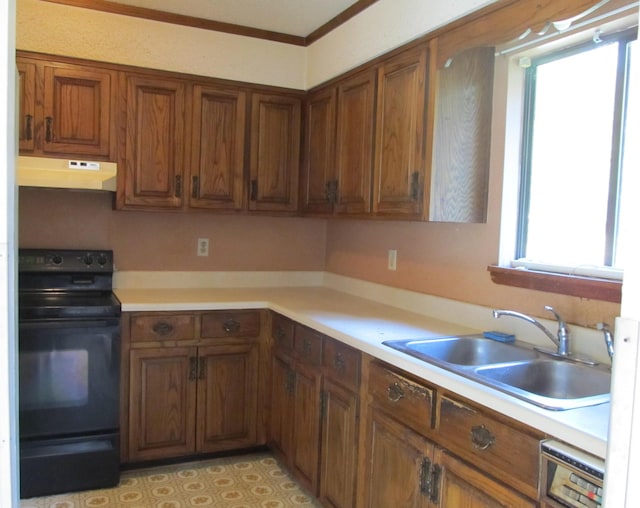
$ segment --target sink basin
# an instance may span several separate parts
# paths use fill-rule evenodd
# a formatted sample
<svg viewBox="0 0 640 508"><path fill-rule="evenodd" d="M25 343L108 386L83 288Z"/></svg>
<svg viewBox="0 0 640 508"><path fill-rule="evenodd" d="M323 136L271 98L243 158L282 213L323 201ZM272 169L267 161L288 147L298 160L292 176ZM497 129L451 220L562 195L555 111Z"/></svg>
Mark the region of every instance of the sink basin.
<svg viewBox="0 0 640 508"><path fill-rule="evenodd" d="M610 371L565 361L539 359L532 361L502 365L490 365L474 369L474 374L482 381L501 390L549 409L567 409L603 403L610 400Z"/></svg>
<svg viewBox="0 0 640 508"><path fill-rule="evenodd" d="M434 363L443 363L470 366L522 361L538 358L538 354L534 351L511 344L503 343L477 335L463 336L432 339L408 340L396 340L383 342L385 345L413 356Z"/></svg>

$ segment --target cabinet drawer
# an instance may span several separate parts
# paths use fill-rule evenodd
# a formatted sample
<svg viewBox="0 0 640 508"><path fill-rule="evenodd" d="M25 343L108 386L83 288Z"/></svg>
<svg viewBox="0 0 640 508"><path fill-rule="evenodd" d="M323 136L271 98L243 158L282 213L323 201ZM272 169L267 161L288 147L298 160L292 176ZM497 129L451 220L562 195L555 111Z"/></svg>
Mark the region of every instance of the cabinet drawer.
<svg viewBox="0 0 640 508"><path fill-rule="evenodd" d="M238 337L254 337L259 335L260 327L260 317L258 311L216 311L203 314L201 324L201 338Z"/></svg>
<svg viewBox="0 0 640 508"><path fill-rule="evenodd" d="M318 366L322 364L323 335L309 328L303 326L297 325L295 329L294 344L294 349L297 357L301 360L309 365Z"/></svg>
<svg viewBox="0 0 640 508"><path fill-rule="evenodd" d="M374 403L386 411L396 419L423 435L427 434L433 425L434 390L406 378L374 362L370 364L369 385L369 391Z"/></svg>
<svg viewBox="0 0 640 508"><path fill-rule="evenodd" d="M336 381L353 390L357 390L359 384L360 370L360 352L346 345L332 339L325 338L323 357L324 373L333 380Z"/></svg>
<svg viewBox="0 0 640 508"><path fill-rule="evenodd" d="M133 315L130 322L131 341L152 341L175 340L193 339L195 336L195 316L191 314L172 314L155 313L151 314Z"/></svg>
<svg viewBox="0 0 640 508"><path fill-rule="evenodd" d="M272 313L272 327L271 332L274 343L276 347L289 351L293 350L294 335L295 323L291 320L279 314Z"/></svg>
<svg viewBox="0 0 640 508"><path fill-rule="evenodd" d="M532 497L537 494L539 440L542 436L535 437L498 420L481 411L452 398L442 395L439 399L439 416L438 433L442 440L441 444L452 452L473 463L478 467L516 487L522 492Z"/></svg>

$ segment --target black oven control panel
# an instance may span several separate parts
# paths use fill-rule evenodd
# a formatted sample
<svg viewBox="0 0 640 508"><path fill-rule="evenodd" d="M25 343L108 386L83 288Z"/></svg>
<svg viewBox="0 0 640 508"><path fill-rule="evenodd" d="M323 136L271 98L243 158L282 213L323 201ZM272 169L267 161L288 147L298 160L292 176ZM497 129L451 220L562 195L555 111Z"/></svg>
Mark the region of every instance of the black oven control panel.
<svg viewBox="0 0 640 508"><path fill-rule="evenodd" d="M108 273L113 272L114 267L113 260L113 252L109 250L71 250L49 249L20 249L18 266L19 272L101 272Z"/></svg>

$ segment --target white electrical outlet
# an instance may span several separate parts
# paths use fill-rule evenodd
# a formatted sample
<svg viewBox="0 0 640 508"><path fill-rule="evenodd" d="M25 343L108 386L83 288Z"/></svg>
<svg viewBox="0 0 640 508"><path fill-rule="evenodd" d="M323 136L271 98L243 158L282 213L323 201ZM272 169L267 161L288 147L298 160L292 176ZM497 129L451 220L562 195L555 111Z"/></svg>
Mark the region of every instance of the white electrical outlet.
<svg viewBox="0 0 640 508"><path fill-rule="evenodd" d="M397 261L397 250L393 249L394 250L388 250L388 269L392 271L396 271Z"/></svg>
<svg viewBox="0 0 640 508"><path fill-rule="evenodd" d="M197 242L197 256L208 256L209 254L209 239L207 238L199 238Z"/></svg>

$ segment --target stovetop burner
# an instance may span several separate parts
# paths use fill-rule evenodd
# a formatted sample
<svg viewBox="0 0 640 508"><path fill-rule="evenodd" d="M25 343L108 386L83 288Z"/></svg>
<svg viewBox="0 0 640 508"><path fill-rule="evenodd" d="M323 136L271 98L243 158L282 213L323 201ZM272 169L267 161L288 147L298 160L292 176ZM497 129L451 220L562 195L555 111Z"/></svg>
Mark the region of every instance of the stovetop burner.
<svg viewBox="0 0 640 508"><path fill-rule="evenodd" d="M104 250L20 249L19 254L19 303L18 307L20 321L48 319L73 319L119 317L120 313L120 303L112 292L113 252Z"/></svg>

